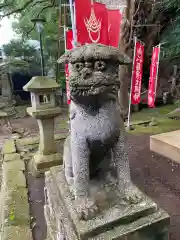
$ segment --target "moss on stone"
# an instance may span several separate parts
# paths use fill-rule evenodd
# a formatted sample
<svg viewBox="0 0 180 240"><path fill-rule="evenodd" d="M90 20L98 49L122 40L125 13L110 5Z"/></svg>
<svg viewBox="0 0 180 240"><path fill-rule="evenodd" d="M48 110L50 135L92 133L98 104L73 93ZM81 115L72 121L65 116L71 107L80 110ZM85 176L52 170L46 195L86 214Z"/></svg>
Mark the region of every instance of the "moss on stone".
<svg viewBox="0 0 180 240"><path fill-rule="evenodd" d="M31 116L37 119L42 119L51 118L49 117L53 118L57 116L61 113L61 109L58 107L56 107L52 108L51 106L49 107L46 106L44 109L35 109L31 107L27 108L27 113Z"/></svg>
<svg viewBox="0 0 180 240"><path fill-rule="evenodd" d="M18 157L17 160L9 161L4 162L6 161L4 161L3 165L3 169L6 174L10 171L14 171L12 172L16 173L20 171L24 171L25 170L25 166L23 161Z"/></svg>
<svg viewBox="0 0 180 240"><path fill-rule="evenodd" d="M22 171L16 171L10 170L5 173L6 175L6 180L5 180L8 185L9 188L19 187L23 187L26 188L26 181L25 176Z"/></svg>
<svg viewBox="0 0 180 240"><path fill-rule="evenodd" d="M17 226L28 226L30 222L29 213L29 207L28 200L27 189L25 188L18 187L14 188L8 189L7 193L6 191L5 210L5 217L6 221L5 226L12 226L10 225Z"/></svg>
<svg viewBox="0 0 180 240"><path fill-rule="evenodd" d="M3 236L3 240L30 240L34 239L32 238L32 234L29 228L29 227L24 226L18 227L20 226L11 226L9 227L5 227Z"/></svg>
<svg viewBox="0 0 180 240"><path fill-rule="evenodd" d="M30 227L29 205L28 200L28 191L26 187L26 181L25 176L23 172L25 170L25 166L24 161L20 159L20 155L16 153L10 153L7 150L8 154L4 154L4 161L2 167L2 175L3 177L1 187L0 209L1 217L1 227L0 238L4 240L31 240L32 238ZM8 141L8 145L11 142L11 147L13 141Z"/></svg>
<svg viewBox="0 0 180 240"><path fill-rule="evenodd" d="M5 154L3 160L6 162L7 161L20 160L20 155L16 153L12 153L14 154Z"/></svg>
<svg viewBox="0 0 180 240"><path fill-rule="evenodd" d="M20 145L24 146L28 145L32 145L37 144L35 145L39 144L39 137L30 137L32 138L28 138L16 139L16 145ZM65 140L65 139L68 135L69 134L61 133L59 134L55 134L55 138L56 142L58 140Z"/></svg>
<svg viewBox="0 0 180 240"><path fill-rule="evenodd" d="M43 77L41 76L38 76L34 77L23 87L24 91L35 92L41 92L39 91L45 92L57 90L60 87L59 84L56 83L56 81L48 77L44 76Z"/></svg>
<svg viewBox="0 0 180 240"><path fill-rule="evenodd" d="M133 131L129 131L129 133L138 135L143 134L152 134L150 135L158 134L162 133L167 132L178 130L180 129L180 121L178 120L174 120L166 118L158 118L158 125L154 126L144 125L135 126L134 130Z"/></svg>
<svg viewBox="0 0 180 240"><path fill-rule="evenodd" d="M7 140L4 145L2 151L3 155L4 154L16 153L16 150L15 141L11 139L12 140Z"/></svg>
<svg viewBox="0 0 180 240"><path fill-rule="evenodd" d="M150 135L166 132L178 130L180 129L180 121L167 118L167 114L177 107L175 104L171 104L173 105L168 105L151 109L143 109L142 111L135 113L132 114L132 120L131 122L134 128L134 130L133 131L129 131L130 134L134 134L138 135L145 134L152 134ZM137 126L137 122L149 122L147 121L151 122L152 118L156 118L157 122L158 120L158 125L154 126L149 126L149 124L138 124Z"/></svg>
<svg viewBox="0 0 180 240"><path fill-rule="evenodd" d="M65 140L66 138L69 134L65 133L61 133L59 134L55 134L55 140Z"/></svg>

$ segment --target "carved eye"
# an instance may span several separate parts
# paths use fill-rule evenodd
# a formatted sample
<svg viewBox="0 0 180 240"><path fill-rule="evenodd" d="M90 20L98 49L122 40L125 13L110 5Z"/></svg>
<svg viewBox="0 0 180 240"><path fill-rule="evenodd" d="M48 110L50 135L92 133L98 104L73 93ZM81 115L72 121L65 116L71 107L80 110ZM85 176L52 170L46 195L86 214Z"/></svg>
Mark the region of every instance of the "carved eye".
<svg viewBox="0 0 180 240"><path fill-rule="evenodd" d="M101 71L105 69L106 65L107 64L103 61L96 61L95 64L95 70Z"/></svg>
<svg viewBox="0 0 180 240"><path fill-rule="evenodd" d="M84 67L84 63L80 62L78 62L74 64L74 69L77 71L81 71Z"/></svg>
<svg viewBox="0 0 180 240"><path fill-rule="evenodd" d="M90 62L85 62L85 67L90 68L92 68L92 63Z"/></svg>

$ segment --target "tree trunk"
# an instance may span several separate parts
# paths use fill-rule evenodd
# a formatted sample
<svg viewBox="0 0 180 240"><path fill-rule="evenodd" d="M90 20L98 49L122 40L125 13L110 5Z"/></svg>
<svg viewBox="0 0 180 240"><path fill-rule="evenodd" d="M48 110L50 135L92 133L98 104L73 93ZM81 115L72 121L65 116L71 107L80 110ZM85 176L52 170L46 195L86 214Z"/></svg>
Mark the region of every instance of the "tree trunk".
<svg viewBox="0 0 180 240"><path fill-rule="evenodd" d="M133 52L131 46L133 38L133 34L132 27L133 23L134 5L134 0L125 0L127 1L122 1L122 6L126 6L123 13L123 18L121 26L120 37L120 43L119 47L122 52L126 54L130 57L132 58L133 56ZM127 66L120 66L119 73L120 87L119 96L119 100L122 112L124 119L126 119L128 114L129 96L129 88L131 76L131 67Z"/></svg>

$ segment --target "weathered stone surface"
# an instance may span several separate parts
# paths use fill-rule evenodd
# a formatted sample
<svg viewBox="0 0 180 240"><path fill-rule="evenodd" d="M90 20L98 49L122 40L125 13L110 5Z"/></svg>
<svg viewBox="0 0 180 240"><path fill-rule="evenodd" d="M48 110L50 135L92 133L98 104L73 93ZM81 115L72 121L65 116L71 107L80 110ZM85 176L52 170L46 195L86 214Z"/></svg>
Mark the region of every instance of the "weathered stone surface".
<svg viewBox="0 0 180 240"><path fill-rule="evenodd" d="M129 206L120 200L116 193L115 189L108 190L109 192L109 202L105 199L101 198L100 196L105 190L101 189L108 189L108 187L100 189L96 188L98 184L94 182L91 187L92 191L96 191L97 195L97 200L100 199L99 204L101 211L96 217L91 220L85 221L79 221L77 215L76 206L68 187L65 179L62 167L55 167L46 173L46 200L45 213L50 239L55 240L57 235L62 236L69 240L73 239L74 240L80 239L87 240L108 240L112 239L125 240L167 240L169 221L169 215L160 209L157 209L157 205L150 199L139 191L139 194L143 195L143 200L138 204ZM159 238L161 233L164 238Z"/></svg>
<svg viewBox="0 0 180 240"><path fill-rule="evenodd" d="M119 194L121 194L127 202L136 202L140 201L139 193L133 184L131 180L128 155L127 150L124 123L126 112L122 105L118 100L118 92L122 90L119 80L119 75L121 70L121 66L131 63L131 59L119 49L113 47L100 44L88 44L72 49L59 59L69 64L69 90L71 98L70 111L70 135L66 140L64 146L64 153L63 158L65 169L65 173L66 179L69 185L74 191L75 196L77 200L76 205L79 214L79 219L89 219L96 214L100 207L94 202L93 197L89 195L89 181L99 176L100 180L106 181L108 177L114 179L119 189ZM121 84L126 80L122 79Z"/></svg>
<svg viewBox="0 0 180 240"><path fill-rule="evenodd" d="M150 150L168 158L169 158L179 163L180 163L180 148L179 144L180 140L180 130L177 131L169 132L151 136L150 139Z"/></svg>
<svg viewBox="0 0 180 240"><path fill-rule="evenodd" d="M3 150L2 148L2 153L5 154L16 153L16 149L15 142L14 140L7 140L4 145Z"/></svg>
<svg viewBox="0 0 180 240"><path fill-rule="evenodd" d="M5 217L6 221L5 225L23 226L26 225L30 224L29 211L29 206L28 202L27 189L25 188L19 187L15 187L13 188L8 188L5 195L6 200L5 201Z"/></svg>
<svg viewBox="0 0 180 240"><path fill-rule="evenodd" d="M5 178L4 174L1 173L1 179L2 177L0 192L0 230L3 231L3 229L5 221L5 216L4 218L5 212L4 210L5 202L6 186L4 179Z"/></svg>
<svg viewBox="0 0 180 240"><path fill-rule="evenodd" d="M37 119L40 134L38 151L33 158L33 160L29 163L30 171L36 176L43 174L47 170L52 166L59 164L61 164L61 156L57 152L55 140L54 135L54 118L61 113L61 109L56 106L55 97L55 92L59 87L57 83L53 80L47 77L33 77L24 87L24 91L31 91L31 103L32 107L26 109L29 115ZM30 143L34 145L34 142Z"/></svg>
<svg viewBox="0 0 180 240"><path fill-rule="evenodd" d="M22 225L21 227L15 226L11 226L9 227L5 227L4 232L3 240L30 240L34 239L32 238L32 234L29 228L25 226L23 227Z"/></svg>
<svg viewBox="0 0 180 240"><path fill-rule="evenodd" d="M28 145L35 145L33 144L37 145L38 144L40 140L39 137L31 137L29 138L17 139L16 141L16 145L20 146L19 145L25 146ZM68 134L62 133L58 134L55 134L54 137L56 141L60 140L64 140L66 138Z"/></svg>
<svg viewBox="0 0 180 240"><path fill-rule="evenodd" d="M53 166L60 165L62 164L62 154L58 153L54 153L56 154L44 155L38 154L34 155L34 161L37 168L39 171L39 169L50 168Z"/></svg>
<svg viewBox="0 0 180 240"><path fill-rule="evenodd" d="M28 200L28 191L26 187L26 181L24 173L25 167L25 163L20 159L20 155L16 153L9 153L4 155L4 159L2 167L2 181L0 193L0 239L5 240L17 240L15 239L31 240L32 238L30 227L29 205Z"/></svg>
<svg viewBox="0 0 180 240"><path fill-rule="evenodd" d="M6 185L7 183L9 187L24 187L25 189L26 185L26 181L24 173L23 174L22 170L18 171L12 169L8 169L8 167L7 166L3 166L4 170L3 168L4 174L6 174L6 180L5 178Z"/></svg>
<svg viewBox="0 0 180 240"><path fill-rule="evenodd" d="M29 170L34 176L39 177L47 171L52 167L54 166L61 165L63 162L63 158L62 154L58 153L47 155L43 155L36 153L38 154L35 154L30 162L29 161L28 168Z"/></svg>
<svg viewBox="0 0 180 240"><path fill-rule="evenodd" d="M55 117L61 113L61 109L59 107L46 109L38 110L32 109L34 108L30 107L26 109L28 110L27 111L29 115L37 119L47 118L51 117Z"/></svg>
<svg viewBox="0 0 180 240"><path fill-rule="evenodd" d="M4 161L4 162L3 166L5 171L7 172L8 171L15 171L13 172L21 171L25 170L25 166L24 162L20 159L19 160L19 156L17 156L17 160L13 159L15 160L9 161L11 160L7 161ZM7 159L6 156L5 159Z"/></svg>
<svg viewBox="0 0 180 240"><path fill-rule="evenodd" d="M20 160L20 155L18 153L15 153L11 154L5 154L3 160L6 162L7 161Z"/></svg>
<svg viewBox="0 0 180 240"><path fill-rule="evenodd" d="M43 155L47 155L56 153L57 151L54 136L54 118L49 118L45 119L37 119L40 132L40 136L41 136L39 144L39 148L38 150L39 154Z"/></svg>
<svg viewBox="0 0 180 240"><path fill-rule="evenodd" d="M59 88L59 84L57 84L57 82L50 78L45 76L41 77L43 76L36 76L32 78L23 88L25 91L34 92L47 92L48 90L53 91Z"/></svg>
<svg viewBox="0 0 180 240"><path fill-rule="evenodd" d="M106 231L106 232L101 234L97 237L89 238L89 240L111 240L109 239L118 240L167 240L169 239L168 228L170 220L169 219L169 215L161 209L159 209L154 213L136 220L136 221L130 223L125 226L116 226L111 230Z"/></svg>

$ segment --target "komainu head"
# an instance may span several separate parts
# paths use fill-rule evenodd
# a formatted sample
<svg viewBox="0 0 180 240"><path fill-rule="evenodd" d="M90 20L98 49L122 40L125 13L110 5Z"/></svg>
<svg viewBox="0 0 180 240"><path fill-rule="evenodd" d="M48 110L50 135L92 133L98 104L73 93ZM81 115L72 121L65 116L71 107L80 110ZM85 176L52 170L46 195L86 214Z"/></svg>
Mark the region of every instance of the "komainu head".
<svg viewBox="0 0 180 240"><path fill-rule="evenodd" d="M94 44L84 45L85 46L78 47L64 54L58 61L60 63L64 62L69 64L69 72L70 74L69 79L69 83L70 93L73 98L82 96L84 97L93 96L101 94L113 93L117 92L120 86L120 82L118 78L119 65L129 64L131 62L128 56L127 56L122 53L117 49L113 47L101 45Z"/></svg>

